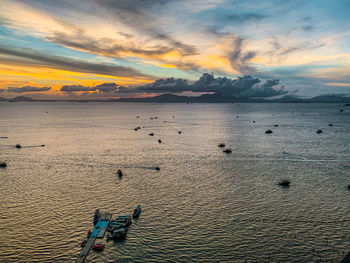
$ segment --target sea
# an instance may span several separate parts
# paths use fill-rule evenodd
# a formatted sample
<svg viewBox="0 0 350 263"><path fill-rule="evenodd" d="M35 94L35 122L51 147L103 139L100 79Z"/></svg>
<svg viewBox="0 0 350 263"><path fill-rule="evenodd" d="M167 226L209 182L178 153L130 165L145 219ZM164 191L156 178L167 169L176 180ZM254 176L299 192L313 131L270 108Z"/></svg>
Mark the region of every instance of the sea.
<svg viewBox="0 0 350 263"><path fill-rule="evenodd" d="M112 213L114 217L132 213L137 204L141 205L142 213L132 224L124 241L104 241L105 248L103 252L90 251L87 262L339 262L350 250L350 121L350 108L340 104L243 103L239 104L171 104L96 102L0 102L0 162L7 162L7 168L0 168L0 262L74 262L81 250L80 244L92 227L95 208ZM290 187L280 187L279 182L284 179L290 181ZM122 169L124 177L118 178L117 169ZM223 149L231 149L232 153L224 153ZM224 142L225 148L217 147ZM271 134L264 133L270 128ZM23 148L15 148L18 143Z"/></svg>

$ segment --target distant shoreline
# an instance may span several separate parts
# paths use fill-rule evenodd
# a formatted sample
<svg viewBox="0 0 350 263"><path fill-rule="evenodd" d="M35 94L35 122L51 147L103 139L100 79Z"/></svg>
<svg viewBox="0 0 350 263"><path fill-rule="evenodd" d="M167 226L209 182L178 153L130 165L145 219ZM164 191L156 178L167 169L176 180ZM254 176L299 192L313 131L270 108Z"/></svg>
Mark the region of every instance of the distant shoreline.
<svg viewBox="0 0 350 263"><path fill-rule="evenodd" d="M286 96L281 98L270 99L270 100L259 98L249 98L227 97L216 94L210 95L204 95L197 97L193 97L181 96L170 94L165 94L153 97L145 98L132 98L110 99L105 99L97 100L99 99L87 100L79 100L75 99L71 100L41 100L30 98L31 97L19 96L11 99L1 98L0 96L0 102L77 102L81 103L96 102L129 102L136 103L134 102L143 103L184 103L188 104L199 103L344 103L344 106L350 106L350 97L334 94L322 95L306 99L295 97Z"/></svg>

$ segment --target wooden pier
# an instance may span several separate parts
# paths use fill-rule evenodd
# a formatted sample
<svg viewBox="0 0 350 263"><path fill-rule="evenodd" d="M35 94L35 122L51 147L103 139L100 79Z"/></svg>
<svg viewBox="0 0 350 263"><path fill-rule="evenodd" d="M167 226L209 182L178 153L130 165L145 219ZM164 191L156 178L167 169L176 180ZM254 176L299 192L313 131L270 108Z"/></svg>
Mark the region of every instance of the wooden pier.
<svg viewBox="0 0 350 263"><path fill-rule="evenodd" d="M113 214L107 213L101 213L100 217L96 224L95 225L94 229L91 234L87 242L83 248L82 249L76 261L76 263L83 263L88 255L97 238L103 238L106 232L108 226L110 222L112 215Z"/></svg>

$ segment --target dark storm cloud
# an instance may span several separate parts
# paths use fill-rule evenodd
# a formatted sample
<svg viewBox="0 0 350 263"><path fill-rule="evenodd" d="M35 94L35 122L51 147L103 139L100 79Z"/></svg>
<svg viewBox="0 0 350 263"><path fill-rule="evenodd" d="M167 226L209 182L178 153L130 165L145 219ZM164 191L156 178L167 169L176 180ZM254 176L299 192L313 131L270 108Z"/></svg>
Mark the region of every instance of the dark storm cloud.
<svg viewBox="0 0 350 263"><path fill-rule="evenodd" d="M80 60L64 57L54 56L46 54L41 53L30 49L23 49L0 45L0 53L6 56L1 60L11 63L22 64L36 66L44 66L66 70L88 73L109 75L113 76L134 77L145 77L147 76L138 71L129 67L119 66L102 63L96 63Z"/></svg>
<svg viewBox="0 0 350 263"><path fill-rule="evenodd" d="M20 88L14 87L8 87L7 90L9 92L17 93L34 92L40 92L47 91L51 90L51 87L37 87L29 86L25 86Z"/></svg>
<svg viewBox="0 0 350 263"><path fill-rule="evenodd" d="M98 85L94 87L95 89L100 91L103 92L112 92L117 90L118 88L117 84L113 83L104 83L99 85Z"/></svg>
<svg viewBox="0 0 350 263"><path fill-rule="evenodd" d="M137 88L137 91L152 93L176 93L185 91L200 92L215 92L224 96L247 97L270 97L285 94L289 93L282 88L276 89L273 87L279 85L279 80L275 79L265 81L262 85L257 85L262 82L260 79L249 76L238 77L237 79L233 79L224 77L215 78L212 74L204 73L200 78L200 79L191 84L187 81L182 79L166 78L168 79L160 79L150 84L143 86Z"/></svg>
<svg viewBox="0 0 350 263"><path fill-rule="evenodd" d="M168 93L168 92L172 93L176 93L189 90L190 88L189 84L188 84L187 80L181 79L175 79L171 77L172 78L163 79L159 79L152 83L138 88L138 91L142 92L157 93Z"/></svg>
<svg viewBox="0 0 350 263"><path fill-rule="evenodd" d="M117 85L116 83L104 83L99 85L90 87L91 86L75 85L66 85L61 87L60 91L71 93L69 92L83 92L96 91L106 93L114 92L127 91L125 90L126 88L125 87Z"/></svg>
<svg viewBox="0 0 350 263"><path fill-rule="evenodd" d="M81 85L64 85L66 86L62 86L60 90L66 92L73 92L90 91L95 91L94 87L90 87Z"/></svg>

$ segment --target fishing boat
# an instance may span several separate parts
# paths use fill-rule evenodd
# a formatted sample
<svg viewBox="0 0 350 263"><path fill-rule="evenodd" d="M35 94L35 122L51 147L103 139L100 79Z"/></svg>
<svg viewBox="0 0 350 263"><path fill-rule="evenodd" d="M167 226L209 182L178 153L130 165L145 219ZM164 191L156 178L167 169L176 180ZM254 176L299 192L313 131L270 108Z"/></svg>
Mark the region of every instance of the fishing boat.
<svg viewBox="0 0 350 263"><path fill-rule="evenodd" d="M101 210L97 209L95 211L93 222L93 223L95 226L98 221L100 217L100 211Z"/></svg>
<svg viewBox="0 0 350 263"><path fill-rule="evenodd" d="M86 244L87 243L87 239L84 239L81 243L81 247L84 247Z"/></svg>
<svg viewBox="0 0 350 263"><path fill-rule="evenodd" d="M105 246L104 243L100 242L95 244L94 244L92 248L93 250L98 251L103 251Z"/></svg>
<svg viewBox="0 0 350 263"><path fill-rule="evenodd" d="M119 216L114 220L114 224L117 223L123 224L125 228L126 227L128 226L132 223L132 219L131 215L121 215L123 216Z"/></svg>
<svg viewBox="0 0 350 263"><path fill-rule="evenodd" d="M122 227L124 228L119 228L115 230L113 230L113 231L109 236L108 234L107 239L111 239L115 240L122 239L126 237L127 231L129 229Z"/></svg>
<svg viewBox="0 0 350 263"><path fill-rule="evenodd" d="M135 218L139 217L139 216L141 212L141 207L142 206L138 205L137 206L134 210L133 214L133 218Z"/></svg>

